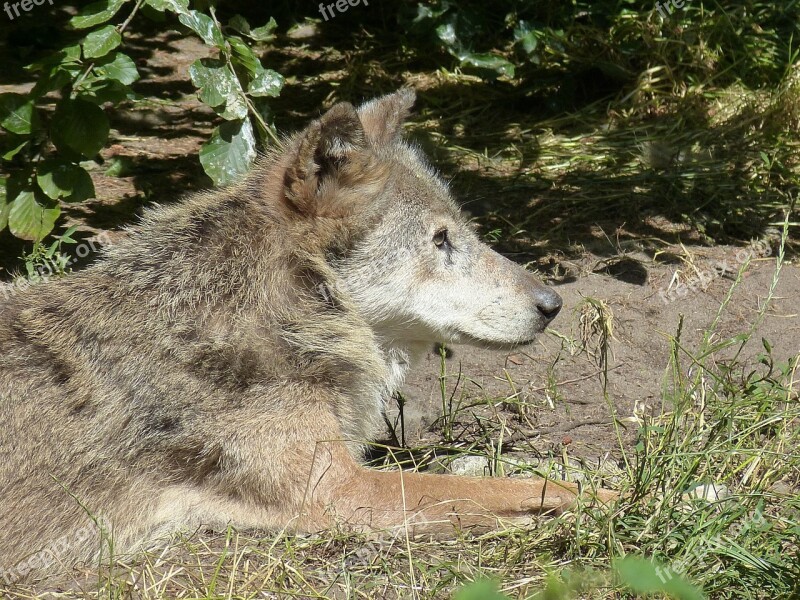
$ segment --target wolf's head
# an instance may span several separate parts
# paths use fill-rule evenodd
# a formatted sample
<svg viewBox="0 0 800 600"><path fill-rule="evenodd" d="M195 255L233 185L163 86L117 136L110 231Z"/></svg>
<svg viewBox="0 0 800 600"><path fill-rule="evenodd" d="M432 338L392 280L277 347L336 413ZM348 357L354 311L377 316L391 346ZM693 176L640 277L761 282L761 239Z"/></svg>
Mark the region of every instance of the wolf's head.
<svg viewBox="0 0 800 600"><path fill-rule="evenodd" d="M369 102L357 109L346 103L338 104L302 132L292 145L291 160L284 177L286 205L327 230L337 229L336 241L327 248L329 262L336 277L332 293L347 295L380 337L393 346L441 341L503 348L528 343L557 315L563 302L557 293L540 283L522 267L496 253L479 239L452 199L446 184L427 163L420 150L401 140L402 127L416 96L410 89L402 90Z"/></svg>

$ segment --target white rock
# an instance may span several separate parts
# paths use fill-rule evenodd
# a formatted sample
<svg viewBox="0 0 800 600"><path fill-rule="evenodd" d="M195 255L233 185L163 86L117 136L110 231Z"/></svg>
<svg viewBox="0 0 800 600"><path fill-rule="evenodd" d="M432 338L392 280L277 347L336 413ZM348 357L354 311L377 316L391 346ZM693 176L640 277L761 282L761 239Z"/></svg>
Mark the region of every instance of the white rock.
<svg viewBox="0 0 800 600"><path fill-rule="evenodd" d="M682 495L682 500L686 501L697 500L704 500L708 502L713 502L723 500L731 496L729 488L723 484L710 483L706 483L697 486Z"/></svg>
<svg viewBox="0 0 800 600"><path fill-rule="evenodd" d="M488 459L483 456L465 455L454 459L449 463L448 471L455 475L479 477L490 475L490 467Z"/></svg>

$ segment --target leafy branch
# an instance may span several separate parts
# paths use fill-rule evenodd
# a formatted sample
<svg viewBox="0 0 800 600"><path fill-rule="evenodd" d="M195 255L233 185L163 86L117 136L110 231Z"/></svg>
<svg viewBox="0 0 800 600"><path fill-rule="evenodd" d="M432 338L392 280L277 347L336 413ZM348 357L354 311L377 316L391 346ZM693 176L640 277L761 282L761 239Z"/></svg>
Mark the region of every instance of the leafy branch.
<svg viewBox="0 0 800 600"><path fill-rule="evenodd" d="M96 196L92 179L84 165L95 159L109 141L110 123L104 108L126 101L134 103L143 100L130 86L141 77L133 60L121 50L126 30L143 9L173 16L208 45L214 55L195 62L188 71L199 97L225 121L217 127L200 151L200 161L207 174L220 186L230 182L247 170L255 156L257 142L278 141L265 99L278 96L285 82L281 74L263 67L251 46L274 40L275 20L254 29L238 14L223 27L212 4L205 11L189 9L189 0L100 0L85 7L69 20L70 29L87 33L78 43L69 43L53 54L25 67L37 80L28 94L10 93L0 94L0 127L5 133L0 140L0 157L9 176L0 178L0 230L7 227L15 237L35 243L30 256L39 255L42 242L52 231L61 214L61 203L82 203ZM133 6L125 18L113 25L125 5ZM58 97L54 109L47 105L54 92Z"/></svg>

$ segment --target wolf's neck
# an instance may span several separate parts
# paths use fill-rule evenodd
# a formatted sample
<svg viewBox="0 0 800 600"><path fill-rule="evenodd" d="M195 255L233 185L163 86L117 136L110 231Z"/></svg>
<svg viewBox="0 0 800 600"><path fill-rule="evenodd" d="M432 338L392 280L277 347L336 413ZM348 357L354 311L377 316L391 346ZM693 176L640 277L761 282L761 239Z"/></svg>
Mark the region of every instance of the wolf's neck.
<svg viewBox="0 0 800 600"><path fill-rule="evenodd" d="M410 368L419 361L426 351L428 344L416 342L399 344L393 343L387 343L383 346L388 372L388 378L386 382L386 387L389 393L393 393L401 387Z"/></svg>

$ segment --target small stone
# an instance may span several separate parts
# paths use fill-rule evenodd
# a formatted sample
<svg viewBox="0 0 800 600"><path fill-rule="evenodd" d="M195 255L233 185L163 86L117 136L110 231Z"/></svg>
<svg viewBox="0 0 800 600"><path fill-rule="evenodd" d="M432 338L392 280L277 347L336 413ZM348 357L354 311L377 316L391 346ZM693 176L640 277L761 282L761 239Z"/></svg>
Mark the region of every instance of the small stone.
<svg viewBox="0 0 800 600"><path fill-rule="evenodd" d="M799 492L790 485L783 481L779 481L774 483L770 486L769 491L774 494L779 495L786 496L795 495Z"/></svg>
<svg viewBox="0 0 800 600"><path fill-rule="evenodd" d="M697 500L704 500L709 502L713 502L723 500L731 495L729 488L723 484L707 483L698 486L681 495L684 501Z"/></svg>
<svg viewBox="0 0 800 600"><path fill-rule="evenodd" d="M486 476L490 474L490 467L488 459L482 456L466 455L455 458L451 461L448 468L449 472L455 475L478 477Z"/></svg>

